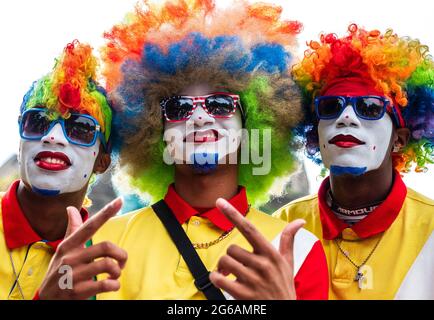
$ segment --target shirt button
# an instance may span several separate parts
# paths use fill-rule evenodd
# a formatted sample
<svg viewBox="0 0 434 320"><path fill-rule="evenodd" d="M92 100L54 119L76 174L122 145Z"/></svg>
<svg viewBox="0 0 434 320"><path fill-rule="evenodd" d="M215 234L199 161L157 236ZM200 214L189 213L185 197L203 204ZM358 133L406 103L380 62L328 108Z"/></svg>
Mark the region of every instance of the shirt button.
<svg viewBox="0 0 434 320"><path fill-rule="evenodd" d="M359 239L358 235L350 228L347 228L342 231L342 238L346 240L355 240Z"/></svg>
<svg viewBox="0 0 434 320"><path fill-rule="evenodd" d="M33 274L33 269L30 267L28 270L27 275L30 276Z"/></svg>
<svg viewBox="0 0 434 320"><path fill-rule="evenodd" d="M195 226L199 226L200 225L200 221L196 220L194 220L193 223Z"/></svg>

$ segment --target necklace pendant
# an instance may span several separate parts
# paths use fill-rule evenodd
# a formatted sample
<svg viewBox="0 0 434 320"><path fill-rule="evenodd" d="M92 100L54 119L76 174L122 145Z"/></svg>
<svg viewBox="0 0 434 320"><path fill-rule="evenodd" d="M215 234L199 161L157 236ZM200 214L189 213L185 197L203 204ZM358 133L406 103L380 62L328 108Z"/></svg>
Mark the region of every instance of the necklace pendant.
<svg viewBox="0 0 434 320"><path fill-rule="evenodd" d="M359 289L365 289L367 288L365 282L365 277L362 275L358 281L358 285Z"/></svg>
<svg viewBox="0 0 434 320"><path fill-rule="evenodd" d="M363 274L360 270L360 268L359 268L356 275L354 279L354 281L357 281L358 283L358 285L359 289L363 289L364 287L364 282L365 278Z"/></svg>
<svg viewBox="0 0 434 320"><path fill-rule="evenodd" d="M363 274L360 270L360 267L357 271L356 275L355 276L354 281L359 281L359 283L362 278L363 280Z"/></svg>

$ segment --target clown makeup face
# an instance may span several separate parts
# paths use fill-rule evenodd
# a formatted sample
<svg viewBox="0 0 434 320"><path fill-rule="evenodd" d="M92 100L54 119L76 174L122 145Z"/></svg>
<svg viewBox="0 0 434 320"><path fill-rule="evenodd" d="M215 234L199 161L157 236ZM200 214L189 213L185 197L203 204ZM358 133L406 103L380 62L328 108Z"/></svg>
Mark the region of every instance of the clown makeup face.
<svg viewBox="0 0 434 320"><path fill-rule="evenodd" d="M167 144L166 153L165 157L169 157L172 162L179 164L192 164L197 170L206 172L216 168L217 164L227 163L228 158L230 163L236 158L241 139L242 121L241 113L238 106L235 112L230 117L224 118L217 118L210 116L199 102L188 120L184 121L174 122L165 121L164 130L164 139ZM223 90L204 85L195 84L185 88L181 94L188 96L204 96L221 91ZM164 160L168 163L167 159Z"/></svg>
<svg viewBox="0 0 434 320"><path fill-rule="evenodd" d="M366 172L378 169L381 165L389 151L393 132L393 125L392 120L386 112L380 120L365 120L358 117L354 111L352 106L348 104L339 117L327 120L321 119L318 126L318 131L321 155L324 165L335 175L349 174L354 175L360 175Z"/></svg>
<svg viewBox="0 0 434 320"><path fill-rule="evenodd" d="M32 141L21 139L20 143L19 160L20 174L23 181L27 184L31 186L34 192L44 195L55 195L79 191L86 186L93 172L94 165L98 155L100 143L99 138L93 146L87 147L80 146L69 143L64 134L60 123L56 123L48 133L39 140Z"/></svg>

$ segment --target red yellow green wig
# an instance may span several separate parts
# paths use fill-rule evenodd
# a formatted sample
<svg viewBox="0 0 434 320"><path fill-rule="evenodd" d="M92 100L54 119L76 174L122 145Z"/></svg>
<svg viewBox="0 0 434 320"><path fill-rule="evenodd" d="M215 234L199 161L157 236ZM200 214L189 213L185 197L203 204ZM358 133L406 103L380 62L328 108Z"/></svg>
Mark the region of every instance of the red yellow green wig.
<svg viewBox="0 0 434 320"><path fill-rule="evenodd" d="M30 108L40 107L48 109L50 115L55 118L59 116L67 119L71 113L81 113L90 115L96 119L100 125L107 143L108 142L111 130L112 112L106 96L105 90L97 84L96 79L97 60L92 54L92 49L90 45L80 43L76 40L65 47L61 55L56 61L52 72L34 82L32 86L23 99L21 107L21 113Z"/></svg>
<svg viewBox="0 0 434 320"><path fill-rule="evenodd" d="M346 78L355 79L373 86L375 90L390 98L398 109L405 126L409 128L411 132L410 141L406 148L398 153L393 153L394 165L400 172L408 172L414 163L418 172L426 170L426 165L434 162L434 63L426 45L421 44L419 40L408 37L400 37L390 29L383 33L377 30L368 31L352 23L348 29L348 35L340 38L334 34L321 34L319 41L311 41L302 61L293 67L293 76L298 85L302 88L306 106L305 110L306 120L300 128L299 132L304 140L308 156L320 164L317 130L318 123L313 110L313 102L316 97L322 95L334 81Z"/></svg>
<svg viewBox="0 0 434 320"><path fill-rule="evenodd" d="M160 103L161 99L178 93L189 84L203 82L215 87L222 87L240 96L242 105L247 115L245 125L247 129L272 129L271 172L265 176L252 176L253 164L239 166L239 182L246 186L249 200L257 203L268 200L267 192L276 178L288 175L294 170L295 161L290 146L292 139L291 129L301 120L301 96L297 87L291 78L290 69L296 34L301 30L301 23L294 21L281 20L282 7L260 3L251 4L243 0L236 1L226 8L217 8L212 0L175 0L157 4L146 1L140 2L132 13L128 14L125 21L106 33L107 44L102 49L102 56L105 63L103 71L116 113L114 120L115 151L119 153L120 167L128 173L130 184L143 192L148 193L154 201L164 196L168 186L174 180L174 168L163 163L163 124ZM260 144L249 147L259 149Z"/></svg>

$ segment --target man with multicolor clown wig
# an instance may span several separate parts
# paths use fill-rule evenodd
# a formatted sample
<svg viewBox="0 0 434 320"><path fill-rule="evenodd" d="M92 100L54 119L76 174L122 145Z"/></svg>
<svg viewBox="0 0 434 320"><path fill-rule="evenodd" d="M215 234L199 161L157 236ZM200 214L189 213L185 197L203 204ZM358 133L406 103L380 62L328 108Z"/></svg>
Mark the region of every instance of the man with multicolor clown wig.
<svg viewBox="0 0 434 320"><path fill-rule="evenodd" d="M110 164L110 156L108 142L110 138L112 112L107 100L105 92L95 81L97 63L90 46L75 41L68 45L57 60L52 72L36 81L24 97L21 107L18 124L21 138L18 158L20 179L12 183L7 192L1 195L0 222L0 256L2 262L0 266L0 299L32 299L42 282L54 252L61 249L69 221L69 228L75 228L88 218L88 213L84 206L89 181L94 174L104 172ZM88 261L106 255L102 249L97 255L88 254ZM68 215L67 206L73 206L81 210Z"/></svg>
<svg viewBox="0 0 434 320"><path fill-rule="evenodd" d="M119 154L120 168L135 188L153 199L154 205L110 220L100 228L93 238L94 245L109 240L128 252L128 261L119 279L121 288L116 292L98 294L97 299L224 299L228 296L239 299L326 299L329 291L325 256L319 240L302 228L303 222L299 220L289 225L256 210L249 204L263 201L275 178L289 174L294 169L294 158L289 151L290 129L296 125L301 111L301 97L290 77L290 49L300 28L300 23L280 20L281 8L266 4L250 4L239 0L228 9L217 8L212 1L175 1L158 4L146 2L129 15L127 21L114 27L106 36L108 43L103 52L107 84L116 112L114 120L115 147ZM262 129L271 130L271 162L269 172L261 176L253 176L254 163L238 164L239 145L245 137L229 134L243 129L259 129L260 140L251 139L250 147L259 150L265 138ZM110 279L99 275L98 280Z"/></svg>
<svg viewBox="0 0 434 320"><path fill-rule="evenodd" d="M391 29L383 33L376 30L370 31L350 24L347 36L339 38L334 34L323 34L319 42L313 40L302 61L293 68L293 76L305 93L307 120L303 129L308 154L329 169L330 175L323 181L317 194L296 200L275 213L286 221L299 218L306 219L306 228L322 239L329 266L330 299L434 299L434 201L406 187L401 176L416 164L416 171L425 171L426 164L433 163L434 123L434 67L432 58L428 53L428 48L415 39L397 36Z"/></svg>

